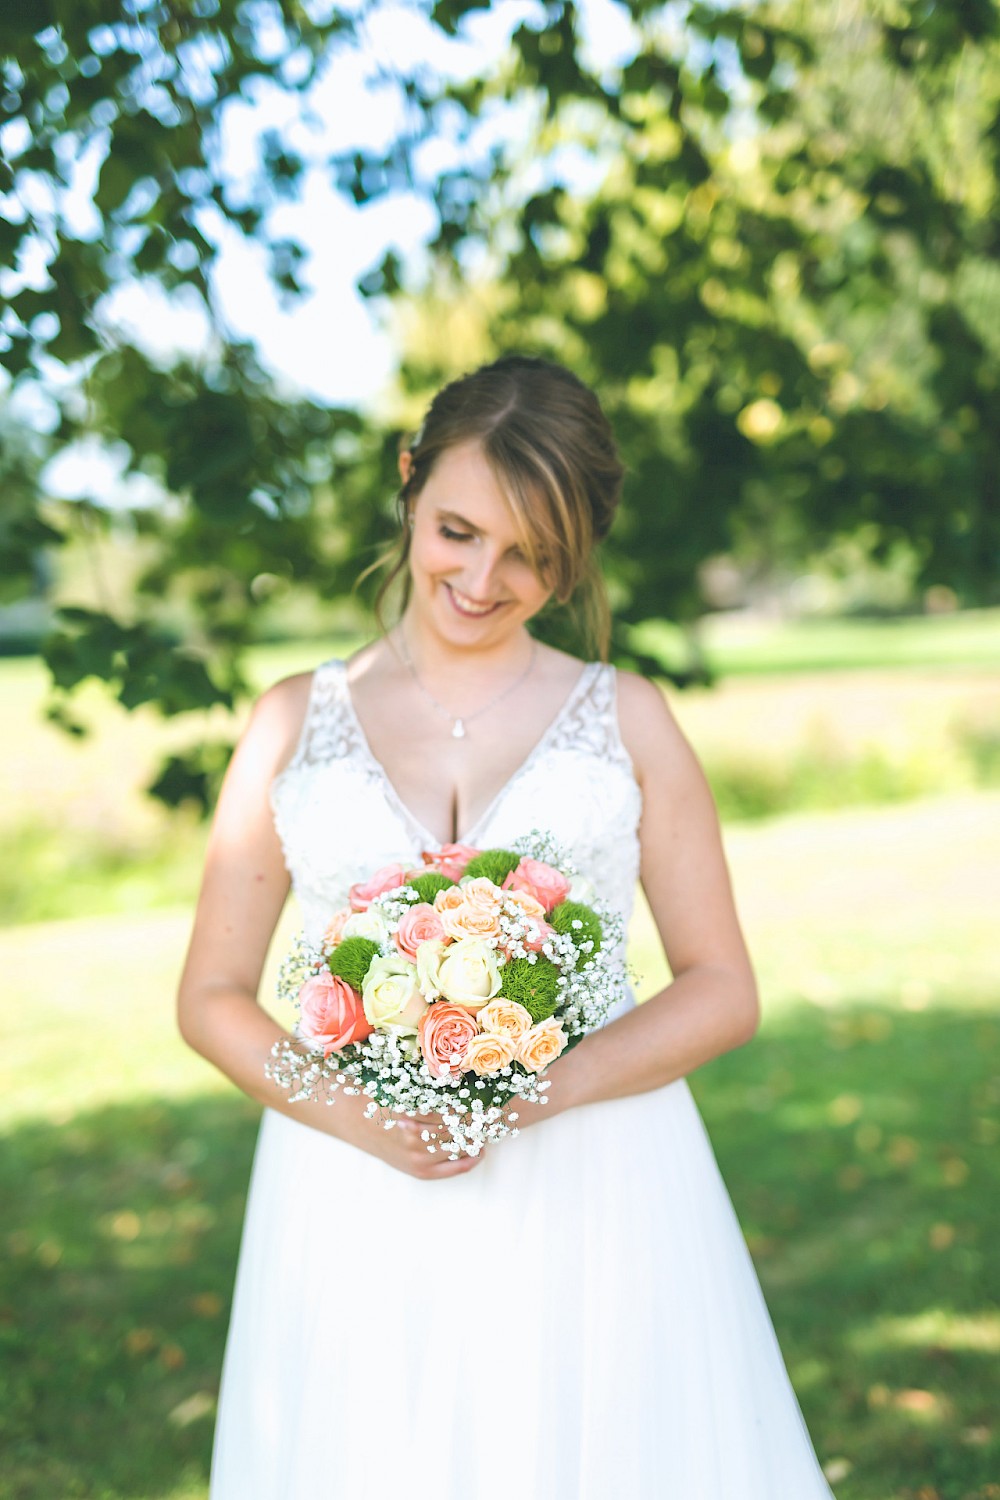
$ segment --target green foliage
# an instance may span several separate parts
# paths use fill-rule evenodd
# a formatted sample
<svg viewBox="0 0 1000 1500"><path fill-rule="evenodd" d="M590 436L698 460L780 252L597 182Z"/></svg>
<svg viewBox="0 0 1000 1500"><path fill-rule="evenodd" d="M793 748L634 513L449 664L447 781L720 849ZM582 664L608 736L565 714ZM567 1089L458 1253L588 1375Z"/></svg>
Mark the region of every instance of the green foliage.
<svg viewBox="0 0 1000 1500"><path fill-rule="evenodd" d="M557 1005L559 981L559 969L549 960L538 955L533 962L528 959L514 959L501 968L501 993L504 997L525 1007L531 1015L533 1023L537 1023L553 1015Z"/></svg>
<svg viewBox="0 0 1000 1500"><path fill-rule="evenodd" d="M356 991L360 993L371 962L379 953L378 944L361 936L352 936L344 939L330 954L327 960L327 966L332 974L343 979Z"/></svg>
<svg viewBox="0 0 1000 1500"><path fill-rule="evenodd" d="M582 903L570 901L564 901L555 907L547 919L557 933L570 935L577 945L588 940L593 946L589 951L581 953L578 962L579 968L596 952L601 948L603 935L601 923L595 912L588 906Z"/></svg>
<svg viewBox="0 0 1000 1500"><path fill-rule="evenodd" d="M417 893L413 899L414 904L421 903L433 904L435 897L439 891L449 888L455 884L453 880L437 871L430 870L413 877L406 883Z"/></svg>
<svg viewBox="0 0 1000 1500"><path fill-rule="evenodd" d="M62 612L46 651L56 687L54 717L73 725L66 700L89 675L107 676L126 709L150 703L173 715L239 698L259 601L295 587L338 599L391 533L397 429L279 394L252 351L225 326L211 287L218 251L207 224L264 247L274 285L285 299L301 297L303 247L286 236L279 211L319 168L359 205L400 190L422 194L436 214L412 345L402 368L400 414L416 414L434 387L478 358L523 347L565 359L599 390L629 462L626 503L602 554L616 604L615 659L647 669L658 664L633 631L651 620L694 621L706 608L705 563L726 554L758 583L864 526L877 559L907 549L916 589L945 584L963 603L1000 598L1000 477L994 435L1000 425L1000 187L1000 7L992 0L959 6L774 3L668 5L628 0L632 51L612 65L584 45L585 20L572 0L555 0L516 27L501 65L458 83L437 78L418 54L397 74L407 125L383 150L306 157L288 134L264 133L256 160L238 185L223 177L216 139L228 105L265 88L282 92L293 116L336 52L363 43L366 8L277 4L263 14L234 0L189 6L143 5L141 23L114 8L10 6L0 25L0 125L6 126L2 188L17 207L0 225L0 263L10 268L0 329L0 356L14 390L44 391L51 428L3 458L5 595L39 588L40 559L87 527L110 525L97 507L52 504L40 492L41 451L88 434L122 446L128 474L154 479L167 502L131 518L151 549L127 612L107 605ZM141 279L200 308L212 336L204 356L161 364L104 316L109 292ZM508 103L532 124L481 160L472 145L446 171L424 169L426 141L465 135ZM153 782L162 798L209 795L211 746L166 765ZM455 37L484 0L427 0L418 7L433 35ZM360 282L366 295L415 302L393 251ZM68 201L81 187L67 162L96 162L87 234L75 231ZM676 680L705 680L705 662L660 663ZM575 627L556 611L542 629L572 646ZM455 340L441 306L468 318L467 338ZM182 641L170 615L180 605L197 624ZM488 246L488 286L473 270L481 247ZM571 159L590 163L585 182L565 169Z"/></svg>
<svg viewBox="0 0 1000 1500"><path fill-rule="evenodd" d="M520 864L521 855L501 848L482 851L471 859L465 868L462 876L476 878L485 877L499 887L510 873Z"/></svg>

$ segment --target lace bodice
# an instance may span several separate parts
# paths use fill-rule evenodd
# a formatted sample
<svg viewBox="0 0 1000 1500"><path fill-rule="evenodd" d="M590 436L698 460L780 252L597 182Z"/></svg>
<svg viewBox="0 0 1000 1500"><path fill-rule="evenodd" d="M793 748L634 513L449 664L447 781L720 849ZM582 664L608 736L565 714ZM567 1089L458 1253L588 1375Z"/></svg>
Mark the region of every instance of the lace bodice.
<svg viewBox="0 0 1000 1500"><path fill-rule="evenodd" d="M344 662L332 659L316 669L300 740L291 760L271 784L271 806L308 937L317 942L331 913L346 903L349 886L390 861L419 865L421 852L440 844L403 803L371 750L353 707ZM638 826L642 800L631 762L618 730L615 668L597 662L585 664L572 691L536 745L470 829L462 830L461 841L481 847L502 846L536 827L550 832L602 899L629 921L639 864Z"/></svg>

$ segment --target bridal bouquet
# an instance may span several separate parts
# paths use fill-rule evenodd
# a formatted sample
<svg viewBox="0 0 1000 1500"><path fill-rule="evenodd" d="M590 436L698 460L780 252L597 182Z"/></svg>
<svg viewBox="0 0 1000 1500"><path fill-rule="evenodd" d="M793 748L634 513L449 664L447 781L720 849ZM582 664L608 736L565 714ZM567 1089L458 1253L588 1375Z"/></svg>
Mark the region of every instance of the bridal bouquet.
<svg viewBox="0 0 1000 1500"><path fill-rule="evenodd" d="M517 1100L547 1103L545 1068L600 1023L625 992L625 967L610 955L621 939L621 919L595 902L575 898L589 894L547 836L535 832L508 849L477 849L456 843L423 855L424 868L409 871L401 863L385 866L349 891L349 905L333 915L318 948L301 937L280 968L279 993L299 1010L293 1036L276 1043L265 1074L297 1100L332 1099L336 1090L369 1096L367 1114L391 1129L394 1115L441 1114L444 1133L439 1148L451 1157L478 1154L484 1144L516 1134ZM437 1150L431 1131L422 1132L431 1153Z"/></svg>

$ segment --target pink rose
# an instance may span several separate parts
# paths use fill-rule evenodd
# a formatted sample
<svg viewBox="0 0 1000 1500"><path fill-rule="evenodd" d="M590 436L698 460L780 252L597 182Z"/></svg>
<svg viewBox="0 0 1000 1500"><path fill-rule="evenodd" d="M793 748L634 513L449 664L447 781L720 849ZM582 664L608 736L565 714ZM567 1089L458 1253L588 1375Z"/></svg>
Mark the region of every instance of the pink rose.
<svg viewBox="0 0 1000 1500"><path fill-rule="evenodd" d="M540 952L546 939L553 935L555 931L546 921L534 919L528 919L527 923L529 930L523 940L526 948L535 952Z"/></svg>
<svg viewBox="0 0 1000 1500"><path fill-rule="evenodd" d="M504 889L523 890L535 896L547 914L568 897L571 883L558 870L544 862L524 856L518 865L504 880Z"/></svg>
<svg viewBox="0 0 1000 1500"><path fill-rule="evenodd" d="M444 1002L435 1002L428 1006L418 1025L418 1037L423 1057L430 1072L436 1077L447 1077L462 1070L461 1063L473 1039L478 1034L478 1026L474 1016L464 1007Z"/></svg>
<svg viewBox="0 0 1000 1500"><path fill-rule="evenodd" d="M441 846L438 851L423 851L422 856L425 865L456 881L460 879L469 861L480 852L476 848L460 843L449 843Z"/></svg>
<svg viewBox="0 0 1000 1500"><path fill-rule="evenodd" d="M378 896L405 883L405 872L403 866L397 863L384 866L378 870L366 881L357 883L351 886L349 892L349 901L353 912L366 911L373 900Z"/></svg>
<svg viewBox="0 0 1000 1500"><path fill-rule="evenodd" d="M403 915L393 938L401 954L412 961L416 961L418 946L427 941L442 940L445 935L441 920L433 906L428 903L421 903L411 906Z"/></svg>
<svg viewBox="0 0 1000 1500"><path fill-rule="evenodd" d="M362 1040L369 1036L373 1030L365 1015L360 996L342 979L325 971L305 981L299 991L300 1019L299 1030L302 1036L321 1045L325 1057L331 1051L339 1051L350 1043Z"/></svg>
<svg viewBox="0 0 1000 1500"><path fill-rule="evenodd" d="M529 951L540 952L547 938L554 935L555 929L541 918L521 916L525 930L520 940ZM505 941L501 943L501 950L508 960L513 949L513 944Z"/></svg>

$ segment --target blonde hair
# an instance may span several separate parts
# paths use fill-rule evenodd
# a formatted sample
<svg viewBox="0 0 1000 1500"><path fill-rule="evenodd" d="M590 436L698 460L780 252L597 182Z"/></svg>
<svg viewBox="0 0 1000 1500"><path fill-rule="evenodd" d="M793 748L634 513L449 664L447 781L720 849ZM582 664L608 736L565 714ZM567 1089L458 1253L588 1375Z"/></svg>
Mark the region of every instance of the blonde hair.
<svg viewBox="0 0 1000 1500"><path fill-rule="evenodd" d="M610 635L610 609L594 549L608 532L620 496L624 470L610 425L595 394L565 367L539 357L506 356L448 384L435 396L409 448L412 469L396 496L401 528L397 543L359 577L359 583L376 569L388 568L375 599L375 614L383 631L385 607L397 581L402 580L402 609L409 599L409 512L442 452L463 442L478 440L516 519L528 559L560 604L570 606L588 648L606 660Z"/></svg>

